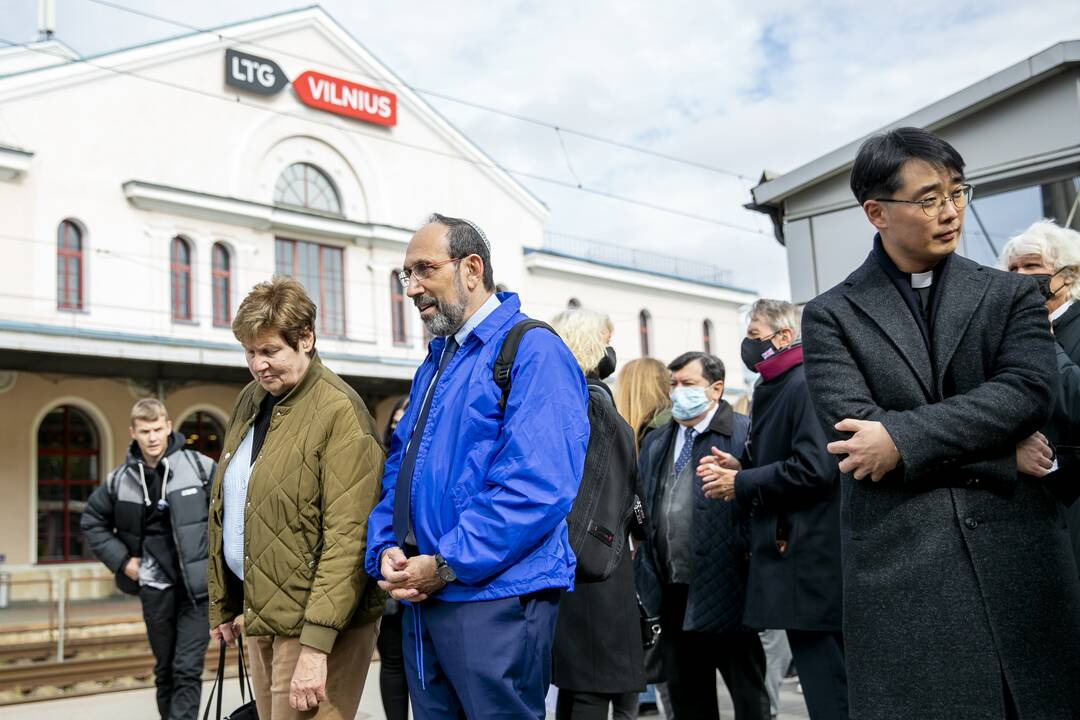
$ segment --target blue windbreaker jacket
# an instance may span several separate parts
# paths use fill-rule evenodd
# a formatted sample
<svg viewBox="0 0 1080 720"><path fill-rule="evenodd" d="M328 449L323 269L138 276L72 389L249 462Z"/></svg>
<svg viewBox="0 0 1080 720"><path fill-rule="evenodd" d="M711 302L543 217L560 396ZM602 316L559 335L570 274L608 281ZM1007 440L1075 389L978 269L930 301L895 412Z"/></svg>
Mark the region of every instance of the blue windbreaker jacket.
<svg viewBox="0 0 1080 720"><path fill-rule="evenodd" d="M492 377L494 363L504 338L514 324L526 319L516 293L499 293L501 305L472 332L448 364L435 387L427 423L419 443L411 492L412 525L421 554L441 553L459 578L437 594L440 600L463 602L505 598L552 588L572 589L576 562L568 541L566 520L580 483L589 432L586 382L571 353L560 338L545 330L535 329L523 335L512 373L512 383L505 414L498 409L501 394ZM378 561L383 550L398 544L392 528L396 478L425 393L435 372L446 338L432 340L428 356L414 377L409 406L394 435L384 473L382 497L368 521L366 571L371 578L382 579Z"/></svg>

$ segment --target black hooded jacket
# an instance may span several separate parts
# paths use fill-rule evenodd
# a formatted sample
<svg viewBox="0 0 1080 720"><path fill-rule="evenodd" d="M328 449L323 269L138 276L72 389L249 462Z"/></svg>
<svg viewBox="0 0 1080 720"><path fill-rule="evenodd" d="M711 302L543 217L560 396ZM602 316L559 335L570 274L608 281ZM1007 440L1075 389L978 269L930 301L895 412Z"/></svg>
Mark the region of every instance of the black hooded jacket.
<svg viewBox="0 0 1080 720"><path fill-rule="evenodd" d="M142 557L147 547L166 569L180 576L173 579L185 587L193 603L207 598L206 572L208 557L207 520L209 485L216 467L213 460L197 452L184 449L184 436L173 431L165 454L154 471L146 466L136 442L132 442L124 463L113 471L91 495L81 518L81 528L95 556L115 574L120 589L131 594L138 593L138 583L125 576L123 569L130 557ZM163 495L167 505L159 506L158 501Z"/></svg>

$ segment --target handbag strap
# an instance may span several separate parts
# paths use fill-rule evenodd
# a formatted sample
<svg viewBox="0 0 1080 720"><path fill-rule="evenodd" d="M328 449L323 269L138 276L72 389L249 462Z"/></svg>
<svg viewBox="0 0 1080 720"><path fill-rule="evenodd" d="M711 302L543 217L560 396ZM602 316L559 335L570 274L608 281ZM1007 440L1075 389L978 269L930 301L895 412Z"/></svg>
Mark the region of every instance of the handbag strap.
<svg viewBox="0 0 1080 720"><path fill-rule="evenodd" d="M210 713L210 709L211 705L214 701L216 691L216 719L221 720L222 716L222 702L226 647L224 639L220 639L220 644L219 661L214 683L209 694L202 720L208 720Z"/></svg>
<svg viewBox="0 0 1080 720"><path fill-rule="evenodd" d="M240 687L241 702L246 704L245 693L245 684L247 691L247 695L254 702L254 694L252 690L248 673L244 657L243 642L242 638L239 638L237 643L238 647L238 679Z"/></svg>

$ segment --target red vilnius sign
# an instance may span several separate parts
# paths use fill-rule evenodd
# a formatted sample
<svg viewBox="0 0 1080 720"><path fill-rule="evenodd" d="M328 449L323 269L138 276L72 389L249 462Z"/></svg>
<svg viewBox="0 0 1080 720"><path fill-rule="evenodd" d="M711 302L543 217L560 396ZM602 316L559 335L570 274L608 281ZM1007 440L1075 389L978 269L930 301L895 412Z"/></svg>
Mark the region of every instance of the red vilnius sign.
<svg viewBox="0 0 1080 720"><path fill-rule="evenodd" d="M313 71L305 71L293 81L293 87L300 100L306 105L329 112L385 126L394 126L396 122L396 95L388 92Z"/></svg>

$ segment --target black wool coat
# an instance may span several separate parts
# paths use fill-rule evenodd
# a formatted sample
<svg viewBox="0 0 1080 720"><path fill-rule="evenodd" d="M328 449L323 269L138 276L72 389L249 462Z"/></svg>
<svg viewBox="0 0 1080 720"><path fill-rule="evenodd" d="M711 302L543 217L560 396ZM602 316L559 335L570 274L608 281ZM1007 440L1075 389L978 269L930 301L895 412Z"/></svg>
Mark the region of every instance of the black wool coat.
<svg viewBox="0 0 1080 720"><path fill-rule="evenodd" d="M1075 302L1063 315L1053 322L1054 335L1060 348L1058 365L1062 383L1053 415L1043 430L1052 443L1059 447L1059 462L1061 469L1059 476L1050 481L1057 497L1066 505L1066 514L1074 556L1080 574L1080 501L1076 500L1080 492L1080 366L1080 302Z"/></svg>
<svg viewBox="0 0 1080 720"><path fill-rule="evenodd" d="M845 417L882 422L900 453L902 463L878 483L842 475L842 534L844 569L844 627L851 719L905 718L967 720L1004 717L1004 679L1022 720L1066 720L1080 715L1080 593L1061 507L1042 482L1017 474L1014 446L1044 424L1054 403L1057 372L1044 304L1034 281L953 256L935 291L940 295L928 345L901 294L872 255L857 271L806 306L803 317L805 364L811 399L831 440L843 437L832 426Z"/></svg>
<svg viewBox="0 0 1080 720"><path fill-rule="evenodd" d="M750 507L751 552L744 621L750 627L761 629L794 629L810 631L840 631L842 620L842 594L840 528L840 486L837 462L826 450L826 437L810 402L804 368L800 364L772 380L760 382L754 390L750 436L749 455L735 481L736 496L742 507ZM783 539L786 545L782 554L777 539Z"/></svg>

